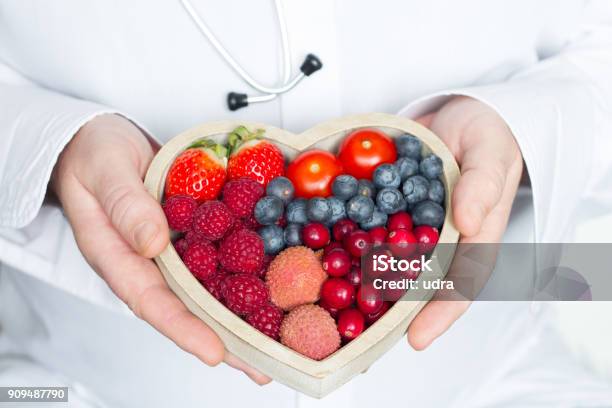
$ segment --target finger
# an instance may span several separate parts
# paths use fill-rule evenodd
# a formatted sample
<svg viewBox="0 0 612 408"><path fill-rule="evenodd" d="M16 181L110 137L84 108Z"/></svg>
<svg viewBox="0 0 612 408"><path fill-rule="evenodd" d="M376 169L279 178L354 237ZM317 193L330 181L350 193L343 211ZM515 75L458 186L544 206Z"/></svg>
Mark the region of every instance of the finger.
<svg viewBox="0 0 612 408"><path fill-rule="evenodd" d="M136 315L146 321L184 350L194 355L208 365L217 365L223 360L225 352L223 344L216 334L203 322L191 313L168 287L163 277L153 262L136 254L121 237L109 221L95 198L84 191L79 196L78 210L69 210L68 215L74 230L79 247L89 262L108 284L115 294L127 304Z"/></svg>
<svg viewBox="0 0 612 408"><path fill-rule="evenodd" d="M93 163L88 172L91 179L88 185L92 186L92 193L97 198L109 220L125 241L138 253L147 258L152 258L162 252L169 242L169 229L161 206L146 191L137 165L128 155L118 153L113 159L103 163Z"/></svg>
<svg viewBox="0 0 612 408"><path fill-rule="evenodd" d="M429 346L432 342L446 331L468 308L471 302L464 300L451 301L449 300L431 300L418 314L409 326L407 338L410 345L416 350L423 350Z"/></svg>
<svg viewBox="0 0 612 408"><path fill-rule="evenodd" d="M245 363L240 359L234 355L230 353L226 353L225 360L226 364L234 368L242 371L252 380L259 385L264 385L270 383L271 379L268 377Z"/></svg>
<svg viewBox="0 0 612 408"><path fill-rule="evenodd" d="M484 220L501 199L506 183L506 175L509 167L501 157L504 153L501 145L492 139L482 139L465 150L460 160L462 174L453 192L453 213L456 225L463 236L474 236L481 230Z"/></svg>
<svg viewBox="0 0 612 408"><path fill-rule="evenodd" d="M432 127L431 126L432 121L435 115L435 113L430 113L415 119L415 121L428 128Z"/></svg>

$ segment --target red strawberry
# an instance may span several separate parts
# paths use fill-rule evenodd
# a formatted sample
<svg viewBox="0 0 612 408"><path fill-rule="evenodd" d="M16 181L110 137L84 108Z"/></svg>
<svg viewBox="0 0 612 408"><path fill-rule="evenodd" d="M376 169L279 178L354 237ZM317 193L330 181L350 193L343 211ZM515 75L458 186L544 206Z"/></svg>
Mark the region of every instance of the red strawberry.
<svg viewBox="0 0 612 408"><path fill-rule="evenodd" d="M222 287L223 296L226 306L235 313L242 316L247 315L262 307L269 302L269 294L268 289L264 282L255 276L247 274L228 275L224 281Z"/></svg>
<svg viewBox="0 0 612 408"><path fill-rule="evenodd" d="M206 139L194 144L177 157L168 171L165 190L166 198L181 194L190 196L200 203L204 201L217 198L226 179L226 168L227 164L226 149L210 140Z"/></svg>
<svg viewBox="0 0 612 408"><path fill-rule="evenodd" d="M210 243L202 241L204 242L197 242L188 246L182 257L184 263L193 275L199 280L205 280L212 276L217 271L217 253L215 247Z"/></svg>
<svg viewBox="0 0 612 408"><path fill-rule="evenodd" d="M278 340L281 325L283 317L283 313L281 309L270 303L251 313L246 317L246 321L255 328L273 339Z"/></svg>
<svg viewBox="0 0 612 408"><path fill-rule="evenodd" d="M276 177L284 174L284 157L280 149L270 141L260 139L265 131L261 129L251 132L242 125L233 131L229 137L229 144L231 151L227 169L229 180L241 177L248 177L260 183L265 187L269 181Z"/></svg>
<svg viewBox="0 0 612 408"><path fill-rule="evenodd" d="M234 216L228 207L220 201L214 200L204 202L198 207L193 216L193 231L208 240L215 241L223 237L232 226L234 222Z"/></svg>
<svg viewBox="0 0 612 408"><path fill-rule="evenodd" d="M261 270L264 260L264 246L262 238L255 232L246 229L242 229L226 237L221 243L219 249L219 262L229 273L236 273L257 274Z"/></svg>

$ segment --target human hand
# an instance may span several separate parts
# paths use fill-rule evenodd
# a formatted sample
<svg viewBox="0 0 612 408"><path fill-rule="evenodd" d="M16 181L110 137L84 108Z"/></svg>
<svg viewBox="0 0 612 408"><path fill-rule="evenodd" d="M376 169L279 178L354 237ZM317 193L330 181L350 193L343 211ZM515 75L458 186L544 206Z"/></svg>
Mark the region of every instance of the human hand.
<svg viewBox="0 0 612 408"><path fill-rule="evenodd" d="M102 277L117 296L128 305L135 315L144 320L179 346L212 367L222 361L242 371L258 384L265 384L271 380L225 351L223 343L207 325L191 313L169 288L157 267L150 259L162 252L169 242L169 230L161 206L146 192L142 179L154 154L154 148L140 130L125 118L117 115L102 115L93 119L81 128L64 150L53 171L52 186L60 201L74 232L78 246L88 263Z"/></svg>
<svg viewBox="0 0 612 408"><path fill-rule="evenodd" d="M461 235L460 244L477 243L499 243L506 228L511 208L521 176L523 167L522 155L512 133L503 119L489 106L477 100L466 97L455 97L447 103L438 111L420 118L416 120L429 128L443 140L457 161L461 169L461 175L452 195L452 208L455 224ZM412 347L418 350L424 349L447 330L467 309L471 302L467 300L443 300L435 294L433 299L420 311L408 328L408 340Z"/></svg>

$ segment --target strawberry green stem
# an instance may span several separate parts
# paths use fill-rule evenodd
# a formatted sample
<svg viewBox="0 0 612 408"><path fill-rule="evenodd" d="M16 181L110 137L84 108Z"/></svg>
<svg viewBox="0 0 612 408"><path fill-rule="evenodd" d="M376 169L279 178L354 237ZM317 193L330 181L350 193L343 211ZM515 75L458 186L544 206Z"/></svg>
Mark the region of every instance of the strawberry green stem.
<svg viewBox="0 0 612 408"><path fill-rule="evenodd" d="M202 139L193 143L189 148L204 148L212 150L217 156L221 158L223 157L227 157L228 153L228 149L224 146L209 139Z"/></svg>
<svg viewBox="0 0 612 408"><path fill-rule="evenodd" d="M228 139L228 143L230 154L238 149L240 146L248 141L261 138L266 131L263 129L258 129L252 132L248 130L245 126L238 126L229 134Z"/></svg>

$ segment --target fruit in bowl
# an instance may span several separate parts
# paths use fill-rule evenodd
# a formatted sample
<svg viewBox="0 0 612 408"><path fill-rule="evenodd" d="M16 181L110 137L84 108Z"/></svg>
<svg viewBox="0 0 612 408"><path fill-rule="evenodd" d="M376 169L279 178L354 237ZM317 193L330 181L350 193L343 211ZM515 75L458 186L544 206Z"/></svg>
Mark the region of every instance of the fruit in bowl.
<svg viewBox="0 0 612 408"><path fill-rule="evenodd" d="M162 204L173 233L173 251L166 250L156 261L171 287L195 314L207 322L224 340L228 349L274 378L311 395L322 396L371 363L383 350L372 347L385 338L398 338L420 306L398 301L399 295L387 300L382 292L372 289L371 278L359 259L389 243L403 250L402 256L413 256L412 251L430 255L439 241L455 243L458 236L447 210L458 169L445 147L428 131L407 119L375 114L330 122L305 133L300 144L289 132L263 125L229 123L211 124L180 135L159 151L145 180L150 191ZM338 369L352 360L353 368L348 372ZM422 294L423 305L431 294ZM439 267L445 270L448 258ZM384 318L386 325L376 324Z"/></svg>

